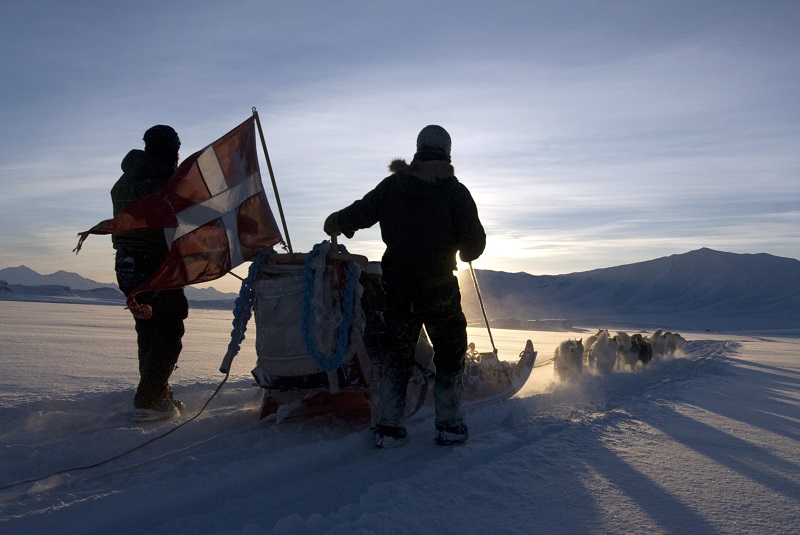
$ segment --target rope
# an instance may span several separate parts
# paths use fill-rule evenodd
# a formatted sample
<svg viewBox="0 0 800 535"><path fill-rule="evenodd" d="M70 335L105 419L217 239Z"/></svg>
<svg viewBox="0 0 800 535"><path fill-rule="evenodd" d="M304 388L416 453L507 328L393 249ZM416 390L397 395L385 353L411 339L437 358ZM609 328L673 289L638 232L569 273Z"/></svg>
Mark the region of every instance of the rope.
<svg viewBox="0 0 800 535"><path fill-rule="evenodd" d="M498 352L494 342L485 309L478 283L475 271L472 265L472 262L469 262L469 267L470 271L482 312L493 349L494 354L497 356Z"/></svg>
<svg viewBox="0 0 800 535"><path fill-rule="evenodd" d="M226 358L233 359L240 349L241 344L245 337L246 326L251 316L252 308L255 298L255 292L253 281L267 255L275 252L271 248L256 256L253 260L249 269L248 276L243 282L235 304L233 328ZM87 470L107 464L141 449L168 436L199 417L205 410L227 381L229 377L229 368L223 371L225 376L212 394L197 414L165 432L123 452L93 464L60 470L41 477L17 482L0 487L0 492L20 485L38 482L54 476L72 472Z"/></svg>
<svg viewBox="0 0 800 535"><path fill-rule="evenodd" d="M183 422L164 433L148 440L134 447L113 456L90 465L70 468L54 472L44 476L27 480L17 482L0 487L0 491L6 490L20 485L38 482L57 475L73 472L91 469L107 464L141 449L157 441L166 437L196 419L202 414L209 404L221 389L228 379L229 375L227 373L212 395L206 402L198 413L191 418Z"/></svg>
<svg viewBox="0 0 800 535"><path fill-rule="evenodd" d="M252 315L252 310L256 294L254 285L254 281L260 269L262 264L267 256L274 253L274 249L270 248L254 257L249 268L247 277L243 279L239 294L235 302L234 309L233 329L231 332L231 341L229 342L228 349L220 369L221 373L228 373L233 359L238 353L245 338L245 332L249 321Z"/></svg>
<svg viewBox="0 0 800 535"><path fill-rule="evenodd" d="M330 357L318 349L312 337L311 330L312 302L317 284L322 282L323 273L315 269L313 264L323 250L328 248L328 242L324 240L321 244L316 244L306 258L302 317L301 325L303 340L308 352L324 372L331 372L339 368L343 361L345 353L350 343L350 330L353 321L354 303L356 287L361 271L355 262L346 262L346 268L347 272L341 302L341 318L338 322L338 331L336 349ZM347 253L346 248L342 245L338 245L339 252Z"/></svg>
<svg viewBox="0 0 800 535"><path fill-rule="evenodd" d="M554 362L554 358L552 357L548 359L543 361L538 361L534 364L533 368L543 367Z"/></svg>

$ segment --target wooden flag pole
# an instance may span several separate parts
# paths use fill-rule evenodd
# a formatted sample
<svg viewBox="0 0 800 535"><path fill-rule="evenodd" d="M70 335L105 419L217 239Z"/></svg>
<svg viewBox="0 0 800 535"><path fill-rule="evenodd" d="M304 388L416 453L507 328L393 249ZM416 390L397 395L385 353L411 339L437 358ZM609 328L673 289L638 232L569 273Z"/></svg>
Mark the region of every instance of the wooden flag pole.
<svg viewBox="0 0 800 535"><path fill-rule="evenodd" d="M293 252L286 222L284 215L276 182L268 152L263 132L257 110L254 106L252 110L258 129L268 169L272 183L275 196L285 235L289 253Z"/></svg>

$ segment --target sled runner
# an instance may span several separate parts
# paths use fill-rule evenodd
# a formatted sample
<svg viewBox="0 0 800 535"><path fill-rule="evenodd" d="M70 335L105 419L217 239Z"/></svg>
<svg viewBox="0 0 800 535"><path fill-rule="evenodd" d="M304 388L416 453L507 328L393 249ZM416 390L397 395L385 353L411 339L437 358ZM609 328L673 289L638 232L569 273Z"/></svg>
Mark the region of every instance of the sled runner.
<svg viewBox="0 0 800 535"><path fill-rule="evenodd" d="M377 389L385 356L382 349L384 295L380 281L380 264L349 253L341 246L324 241L307 254L271 254L265 256L254 278L257 364L252 373L258 385L265 390L259 418L278 421L286 418L330 413L349 419L369 418L372 423L376 422ZM471 350L467 353L464 377L463 403L465 407L487 401L505 399L517 393L529 377L537 356L530 339L516 363L501 361L495 353L479 353ZM416 365L408 388L407 415L414 415L422 406L433 404L433 352L423 332L417 346Z"/></svg>

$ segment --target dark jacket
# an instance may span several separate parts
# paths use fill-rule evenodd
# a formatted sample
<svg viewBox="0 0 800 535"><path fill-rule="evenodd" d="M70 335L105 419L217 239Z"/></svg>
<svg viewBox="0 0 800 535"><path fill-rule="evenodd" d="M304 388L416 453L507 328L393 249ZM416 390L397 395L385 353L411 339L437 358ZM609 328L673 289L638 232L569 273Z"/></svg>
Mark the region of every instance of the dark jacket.
<svg viewBox="0 0 800 535"><path fill-rule="evenodd" d="M485 247L486 235L479 219L477 208L467 188L458 181L449 162L440 160L422 161L415 159L410 165L402 160L394 160L389 168L394 174L386 178L361 199L339 212L338 222L343 234L350 235L357 230L380 223L381 235L386 247L382 262L383 277L385 281L431 286L448 279L457 266L455 254L459 252L462 261L468 262L480 257Z"/></svg>
<svg viewBox="0 0 800 535"><path fill-rule="evenodd" d="M121 164L123 174L111 189L111 197L113 205L113 215L116 216L128 203L137 198L149 195L164 187L174 172L174 166L143 151L135 149L130 151L124 158ZM123 247L128 255L165 255L168 249L163 229L143 229L112 235L112 241L114 248L118 250Z"/></svg>

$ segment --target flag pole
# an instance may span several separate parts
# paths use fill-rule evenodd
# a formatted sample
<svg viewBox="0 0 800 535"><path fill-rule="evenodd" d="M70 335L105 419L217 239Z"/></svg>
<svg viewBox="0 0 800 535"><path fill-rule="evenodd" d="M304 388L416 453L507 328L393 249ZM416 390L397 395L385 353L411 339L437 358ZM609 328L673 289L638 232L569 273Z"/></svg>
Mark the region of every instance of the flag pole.
<svg viewBox="0 0 800 535"><path fill-rule="evenodd" d="M290 238L280 199L276 182L264 137L258 113L254 106L252 110L258 129L268 169L272 183L274 192L286 239L286 243L290 254L293 252Z"/></svg>

